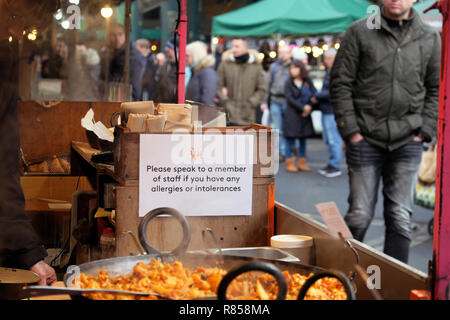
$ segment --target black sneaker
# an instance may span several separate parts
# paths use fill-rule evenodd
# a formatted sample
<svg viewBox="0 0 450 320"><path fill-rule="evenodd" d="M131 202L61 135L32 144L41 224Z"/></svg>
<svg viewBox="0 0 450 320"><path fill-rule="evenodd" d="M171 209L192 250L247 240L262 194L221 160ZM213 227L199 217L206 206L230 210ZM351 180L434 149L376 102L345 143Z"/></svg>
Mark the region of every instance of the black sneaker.
<svg viewBox="0 0 450 320"><path fill-rule="evenodd" d="M330 166L323 175L328 178L332 178L340 176L342 173L342 171L340 169L336 168Z"/></svg>
<svg viewBox="0 0 450 320"><path fill-rule="evenodd" d="M321 175L325 175L327 173L327 169L328 171L331 167L332 166L328 165L323 168L318 170L318 171Z"/></svg>

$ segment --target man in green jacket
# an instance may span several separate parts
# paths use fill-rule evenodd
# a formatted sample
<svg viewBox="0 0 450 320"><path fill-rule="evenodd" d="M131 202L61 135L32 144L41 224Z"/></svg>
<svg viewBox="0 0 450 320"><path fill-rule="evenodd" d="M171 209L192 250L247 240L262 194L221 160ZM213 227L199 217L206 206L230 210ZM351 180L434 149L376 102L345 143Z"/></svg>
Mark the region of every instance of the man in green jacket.
<svg viewBox="0 0 450 320"><path fill-rule="evenodd" d="M379 20L369 17L353 23L346 32L334 65L331 76L331 98L339 130L347 145L346 152L350 185L349 208L345 219L355 238L362 241L373 217L378 193L379 181L383 180L384 214L386 228L384 252L404 262L408 261L409 247L411 239L410 217L412 213L412 197L422 150L422 142L430 141L436 135L438 107L440 59L441 46L439 34L423 22L412 7L416 0L384 0L379 12Z"/></svg>
<svg viewBox="0 0 450 320"><path fill-rule="evenodd" d="M218 79L217 94L221 106L223 106L228 113L229 125L235 125L244 126L255 122L256 118L256 110L261 104L267 91L265 77L259 56L257 51L253 50L249 50L247 40L239 38L233 40L231 50L226 51L222 56L222 61L218 68L217 75Z"/></svg>

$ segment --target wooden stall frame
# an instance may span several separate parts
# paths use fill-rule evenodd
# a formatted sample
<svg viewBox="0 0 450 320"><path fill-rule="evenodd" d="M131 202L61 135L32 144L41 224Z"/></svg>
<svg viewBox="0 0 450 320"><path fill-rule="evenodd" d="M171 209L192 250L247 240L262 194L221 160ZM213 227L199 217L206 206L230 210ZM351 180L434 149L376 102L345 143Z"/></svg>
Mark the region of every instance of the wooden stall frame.
<svg viewBox="0 0 450 320"><path fill-rule="evenodd" d="M273 159L267 164L258 163L254 165L253 196L253 216L205 217L186 217L191 225L192 236L189 250L206 249L201 237L201 231L207 228L212 228L222 247L246 247L267 246L270 242L270 237L273 233L274 187L274 173ZM96 152L85 143L72 142L73 149L98 170L97 174L108 175L120 184L115 187L116 207L116 256L124 256L141 252L129 235L130 231L137 236L140 219L138 214L139 196L139 146L140 134L130 132L124 127L116 127L115 134L114 152L116 157L114 166L100 166L91 162L89 157ZM156 248L162 251L169 251L177 246L181 238L177 222L165 217L159 217L150 224L148 230L150 241ZM243 134L265 132L261 139L265 140L266 145L263 150L272 158L273 141L271 128L259 125L252 125L248 127L202 128L202 133ZM259 152L258 148L262 145L255 138L255 153Z"/></svg>

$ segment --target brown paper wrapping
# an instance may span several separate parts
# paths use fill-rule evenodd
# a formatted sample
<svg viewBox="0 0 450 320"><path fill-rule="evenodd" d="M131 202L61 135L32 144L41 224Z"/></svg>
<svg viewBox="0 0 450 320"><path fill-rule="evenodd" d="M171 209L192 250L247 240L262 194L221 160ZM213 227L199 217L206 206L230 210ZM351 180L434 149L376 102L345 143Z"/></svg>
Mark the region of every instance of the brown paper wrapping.
<svg viewBox="0 0 450 320"><path fill-rule="evenodd" d="M175 131L180 130L192 132L193 128L192 123L192 106L187 104L160 104L156 107L159 114L166 114L167 118L164 129L164 132L170 133Z"/></svg>
<svg viewBox="0 0 450 320"><path fill-rule="evenodd" d="M127 124L126 123L127 128L129 128L131 132L145 133L146 131L146 121L149 115L147 114L129 114Z"/></svg>
<svg viewBox="0 0 450 320"><path fill-rule="evenodd" d="M48 161L46 161L41 162L41 163L28 166L27 171L27 172L34 173L49 173L49 168L47 162Z"/></svg>
<svg viewBox="0 0 450 320"><path fill-rule="evenodd" d="M127 123L129 115L132 114L148 114L153 115L155 112L154 104L153 101L145 101L141 102L130 102L122 103L121 106L121 122L123 123Z"/></svg>
<svg viewBox="0 0 450 320"><path fill-rule="evenodd" d="M50 163L50 165L49 169L50 173L61 173L61 174L65 173L65 171L61 164L59 160L56 156L54 156Z"/></svg>
<svg viewBox="0 0 450 320"><path fill-rule="evenodd" d="M150 115L146 120L146 132L149 133L162 133L164 130L166 122L167 117L164 113L163 115Z"/></svg>
<svg viewBox="0 0 450 320"><path fill-rule="evenodd" d="M57 160L59 160L61 167L65 170L63 171L67 174L70 174L71 168L70 163L64 159L60 158Z"/></svg>

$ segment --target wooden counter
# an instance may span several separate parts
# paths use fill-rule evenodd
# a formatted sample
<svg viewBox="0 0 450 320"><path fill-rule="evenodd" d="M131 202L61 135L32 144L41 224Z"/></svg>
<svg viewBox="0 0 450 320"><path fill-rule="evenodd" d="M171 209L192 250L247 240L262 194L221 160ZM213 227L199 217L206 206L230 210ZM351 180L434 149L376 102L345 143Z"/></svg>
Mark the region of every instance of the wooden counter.
<svg viewBox="0 0 450 320"><path fill-rule="evenodd" d="M36 297L31 298L31 300L71 300L71 299L70 295L64 294L60 294L62 295L52 295ZM57 287L65 287L64 283L61 281L57 281L59 282L55 282L52 286Z"/></svg>

